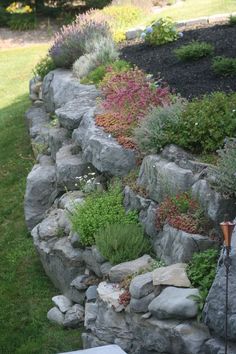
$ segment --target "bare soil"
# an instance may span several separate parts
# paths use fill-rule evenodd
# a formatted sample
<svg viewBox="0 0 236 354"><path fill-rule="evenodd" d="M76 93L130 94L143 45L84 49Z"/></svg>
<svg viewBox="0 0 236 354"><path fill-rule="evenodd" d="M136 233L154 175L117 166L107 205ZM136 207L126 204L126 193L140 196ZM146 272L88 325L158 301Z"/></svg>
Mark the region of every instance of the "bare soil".
<svg viewBox="0 0 236 354"><path fill-rule="evenodd" d="M236 58L236 26L220 25L216 26L185 31L184 36L175 42L159 46L151 47L144 43L139 41L127 42L122 46L122 57L152 75L156 78L161 77L169 84L171 88L186 98L198 97L214 91L223 91L227 92L236 91L236 77L224 77L216 75L211 68L212 58L210 57L203 58L194 62L182 62L177 59L173 52L175 49L192 41L192 40L205 41L213 44L215 48L215 52L214 56L224 56Z"/></svg>

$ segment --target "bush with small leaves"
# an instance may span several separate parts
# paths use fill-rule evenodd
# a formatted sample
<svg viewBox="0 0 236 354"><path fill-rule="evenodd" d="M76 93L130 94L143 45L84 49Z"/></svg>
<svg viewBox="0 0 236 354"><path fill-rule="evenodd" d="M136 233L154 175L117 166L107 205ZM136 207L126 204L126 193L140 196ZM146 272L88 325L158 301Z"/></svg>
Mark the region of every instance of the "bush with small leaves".
<svg viewBox="0 0 236 354"><path fill-rule="evenodd" d="M224 148L218 151L219 158L217 166L210 168L210 174L213 178L210 179L210 183L212 183L216 190L217 190L224 195L228 197L232 197L236 198L236 141L235 137L230 139L227 139Z"/></svg>
<svg viewBox="0 0 236 354"><path fill-rule="evenodd" d="M118 223L116 224L110 224L103 228L98 231L95 236L96 244L101 254L113 264L118 264L124 262L133 260L141 256L146 253L149 253L151 249L150 243L144 235L143 229L140 225L136 224L128 224Z"/></svg>
<svg viewBox="0 0 236 354"><path fill-rule="evenodd" d="M155 107L150 110L146 117L141 120L138 126L134 131L134 139L138 146L141 152L148 154L157 153L166 145L173 142L175 138L174 133L173 127L178 125L181 114L185 107L187 102L183 99L177 96L174 100L172 104L163 106Z"/></svg>
<svg viewBox="0 0 236 354"><path fill-rule="evenodd" d="M141 36L145 41L147 44L155 46L156 45L162 45L176 40L180 37L174 23L171 18L167 17L168 18L162 18L145 29L145 30L141 35Z"/></svg>
<svg viewBox="0 0 236 354"><path fill-rule="evenodd" d="M133 211L126 213L123 205L123 197L121 187L119 183L115 183L109 187L108 192L95 192L91 194L86 198L85 202L81 205L76 206L73 212L70 216L70 219L72 223L73 229L75 231L80 235L80 240L83 245L88 246L95 244L95 239L94 237L97 232L108 224L122 223L123 225L133 223L137 224L138 220L137 213Z"/></svg>
<svg viewBox="0 0 236 354"><path fill-rule="evenodd" d="M232 137L236 136L236 113L235 109L236 105L236 93L226 94L222 92L215 92L205 96L201 99L195 99L187 104L186 108L181 115L178 126L174 126L174 134L175 138L173 142L174 143L194 153L207 153L214 152L223 146L224 140L227 137Z"/></svg>
<svg viewBox="0 0 236 354"><path fill-rule="evenodd" d="M206 42L205 42L194 41L189 44L180 47L175 50L174 52L177 58L182 61L195 61L207 56L211 56L214 52L214 46Z"/></svg>
<svg viewBox="0 0 236 354"><path fill-rule="evenodd" d="M222 56L220 57L215 57L213 60L212 66L213 70L216 74L227 76L236 75L236 58L231 58Z"/></svg>
<svg viewBox="0 0 236 354"><path fill-rule="evenodd" d="M54 63L49 55L47 55L39 61L36 65L33 71L34 76L40 76L41 79L43 79L48 73L56 68Z"/></svg>

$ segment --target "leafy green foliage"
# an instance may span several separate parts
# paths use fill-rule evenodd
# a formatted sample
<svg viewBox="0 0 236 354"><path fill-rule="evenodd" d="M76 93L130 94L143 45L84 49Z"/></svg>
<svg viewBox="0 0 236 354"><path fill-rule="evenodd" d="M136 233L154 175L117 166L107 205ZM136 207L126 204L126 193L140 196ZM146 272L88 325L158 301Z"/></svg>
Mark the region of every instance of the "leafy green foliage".
<svg viewBox="0 0 236 354"><path fill-rule="evenodd" d="M114 62L107 66L105 65L101 65L95 69L90 72L86 77L81 80L81 83L84 84L93 84L98 85L104 78L108 71L108 70L112 70L114 72L120 72L129 70L131 67L131 66L127 61L123 60L118 60Z"/></svg>
<svg viewBox="0 0 236 354"><path fill-rule="evenodd" d="M175 139L173 127L178 125L179 120L182 113L186 105L186 101L184 99L176 97L175 101L171 104L166 106L161 107L161 106L152 108L144 119L141 120L139 125L134 131L134 138L140 150L145 153L156 153L160 151L164 146L170 143Z"/></svg>
<svg viewBox="0 0 236 354"><path fill-rule="evenodd" d="M112 0L85 0L85 4L88 8L93 9L101 9L110 4Z"/></svg>
<svg viewBox="0 0 236 354"><path fill-rule="evenodd" d="M209 56L213 54L214 50L214 46L206 42L202 42L194 41L187 45L185 45L180 47L174 51L175 54L178 59L184 61L193 61L201 59L203 57Z"/></svg>
<svg viewBox="0 0 236 354"><path fill-rule="evenodd" d="M9 19L9 15L6 11L1 5L0 7L0 27L4 27L7 26Z"/></svg>
<svg viewBox="0 0 236 354"><path fill-rule="evenodd" d="M229 25L231 26L235 26L236 24L236 16L235 15L231 15L229 19Z"/></svg>
<svg viewBox="0 0 236 354"><path fill-rule="evenodd" d="M201 99L195 99L187 105L181 116L178 126L173 126L175 138L173 142L195 153L206 153L213 152L222 146L224 141L225 137L232 137L236 135L236 113L235 109L236 105L236 93L228 94L228 95L222 92L215 92L205 96Z"/></svg>
<svg viewBox="0 0 236 354"><path fill-rule="evenodd" d="M143 38L145 38L145 42L149 44L150 45L160 45L175 41L179 38L178 32L175 26L173 21L168 17L160 19L149 27L147 27L142 35Z"/></svg>
<svg viewBox="0 0 236 354"><path fill-rule="evenodd" d="M12 30L17 30L21 31L34 29L36 25L35 17L34 14L31 13L27 14L23 14L13 13L15 14L11 14L9 18L8 25Z"/></svg>
<svg viewBox="0 0 236 354"><path fill-rule="evenodd" d="M80 236L80 240L83 245L89 246L95 244L95 240L94 236L100 229L105 227L107 224L122 223L124 224L137 223L138 218L136 212L128 212L126 215L123 205L123 197L120 185L116 183L110 186L107 192L100 193L96 192L89 195L86 199L84 204L76 206L74 211L70 217L74 229Z"/></svg>
<svg viewBox="0 0 236 354"><path fill-rule="evenodd" d="M95 236L96 244L101 254L113 264L118 264L124 262L133 260L146 253L150 252L150 244L144 236L143 230L141 226L137 224L124 224L119 223L117 224L112 224L108 225L104 228L100 229Z"/></svg>
<svg viewBox="0 0 236 354"><path fill-rule="evenodd" d="M33 73L35 76L39 76L43 79L48 73L56 68L54 63L50 56L48 55L47 55L41 59L36 65L33 71Z"/></svg>
<svg viewBox="0 0 236 354"><path fill-rule="evenodd" d="M213 60L212 67L215 73L219 74L220 75L230 76L231 75L236 75L236 58L230 58L222 56L220 57L215 57Z"/></svg>
<svg viewBox="0 0 236 354"><path fill-rule="evenodd" d="M196 254L194 254L192 259L187 268L187 274L193 287L199 288L200 294L200 298L196 299L199 305L199 310L202 310L207 296L214 279L215 278L217 262L219 255L219 251L214 249L210 249Z"/></svg>
<svg viewBox="0 0 236 354"><path fill-rule="evenodd" d="M210 173L214 178L214 184L211 179L210 181L217 190L224 195L229 196L236 197L236 138L231 139L227 139L224 148L218 151L219 158L218 163L216 167L210 169Z"/></svg>

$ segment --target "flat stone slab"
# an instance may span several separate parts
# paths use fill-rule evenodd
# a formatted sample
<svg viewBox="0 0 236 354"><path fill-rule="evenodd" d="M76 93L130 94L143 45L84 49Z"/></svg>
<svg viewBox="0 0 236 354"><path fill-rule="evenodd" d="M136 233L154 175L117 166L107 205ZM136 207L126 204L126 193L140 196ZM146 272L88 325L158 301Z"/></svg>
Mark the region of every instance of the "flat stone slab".
<svg viewBox="0 0 236 354"><path fill-rule="evenodd" d="M126 354L119 346L115 345L106 345L108 346L103 346L95 348L88 349L75 351L71 352L57 353L60 354Z"/></svg>
<svg viewBox="0 0 236 354"><path fill-rule="evenodd" d="M105 282L101 282L98 287L97 289L98 295L100 299L108 304L113 307L116 311L120 311L125 308L124 307L124 306L119 303L119 297L124 293L124 289L120 289L118 285L117 287L117 284L113 284Z"/></svg>
<svg viewBox="0 0 236 354"><path fill-rule="evenodd" d="M143 256L135 260L119 264L111 268L109 274L110 281L116 283L121 281L127 276L131 274L133 274L139 271L148 267L152 261L153 259L148 255L143 255Z"/></svg>
<svg viewBox="0 0 236 354"><path fill-rule="evenodd" d="M197 304L194 300L189 297L194 295L195 296L199 295L198 289L190 289L171 287L166 287L161 293L161 294L152 301L149 306L148 309L154 316L161 320L166 319L188 319L193 318L197 316Z"/></svg>
<svg viewBox="0 0 236 354"><path fill-rule="evenodd" d="M64 313L68 311L72 306L73 305L72 301L68 299L68 298L63 295L57 295L52 298L53 303L57 306L62 313Z"/></svg>
<svg viewBox="0 0 236 354"><path fill-rule="evenodd" d="M188 278L186 271L187 264L183 263L178 263L165 267L161 267L154 270L152 274L153 281L153 285L166 285L178 287L184 287L188 288L192 286Z"/></svg>

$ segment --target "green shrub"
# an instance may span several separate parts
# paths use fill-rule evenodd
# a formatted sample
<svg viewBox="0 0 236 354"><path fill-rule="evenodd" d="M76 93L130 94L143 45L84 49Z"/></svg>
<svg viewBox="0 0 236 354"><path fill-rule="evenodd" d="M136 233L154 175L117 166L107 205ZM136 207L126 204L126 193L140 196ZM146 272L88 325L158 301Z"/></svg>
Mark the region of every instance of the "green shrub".
<svg viewBox="0 0 236 354"><path fill-rule="evenodd" d="M213 186L221 193L227 196L236 197L236 138L228 139L227 138L224 148L218 151L219 156L218 163L216 167L210 169L210 175L214 176L214 181ZM209 180L212 181L212 179Z"/></svg>
<svg viewBox="0 0 236 354"><path fill-rule="evenodd" d="M23 14L13 13L15 14L11 14L9 18L8 25L9 26L11 30L16 30L20 31L31 30L35 28L36 26L35 15L31 13L27 14Z"/></svg>
<svg viewBox="0 0 236 354"><path fill-rule="evenodd" d="M171 19L171 18L166 17L168 18L162 18L157 21L150 26L146 28L144 32L142 33L141 37L145 39L145 42L149 44L150 45L161 45L167 43L172 42L178 39L179 35L174 23Z"/></svg>
<svg viewBox="0 0 236 354"><path fill-rule="evenodd" d="M236 24L236 16L235 15L231 15L229 19L229 25L231 26L235 26Z"/></svg>
<svg viewBox="0 0 236 354"><path fill-rule="evenodd" d="M187 274L191 283L193 287L199 288L202 299L203 297L204 302L207 296L216 274L216 268L219 255L219 251L214 249L210 249L196 254L194 254L192 259L187 268Z"/></svg>
<svg viewBox="0 0 236 354"><path fill-rule="evenodd" d="M4 27L8 25L9 17L9 15L4 8L0 6L0 27Z"/></svg>
<svg viewBox="0 0 236 354"><path fill-rule="evenodd" d="M120 223L125 224L136 223L138 222L137 213L135 212L130 212L126 214L123 205L123 197L120 185L116 183L116 184L110 186L107 192L100 193L96 192L88 196L85 201L84 204L76 206L74 211L70 217L73 227L74 231L78 232L82 244L88 246L93 245L95 242L94 236L100 229L105 227L108 224Z"/></svg>
<svg viewBox="0 0 236 354"><path fill-rule="evenodd" d="M142 119L138 127L134 131L134 135L135 141L139 147L141 151L148 154L151 153L156 153L160 151L164 146L174 141L174 132L173 127L178 125L179 120L182 113L186 104L185 100L176 97L176 101L172 104L168 106L161 107L161 106L152 108L146 117Z"/></svg>
<svg viewBox="0 0 236 354"><path fill-rule="evenodd" d="M34 76L40 76L42 80L48 73L56 68L54 63L50 56L48 55L47 55L39 61L36 65L33 71Z"/></svg>
<svg viewBox="0 0 236 354"><path fill-rule="evenodd" d="M200 58L212 55L214 51L214 47L210 43L194 41L190 43L190 44L182 46L175 50L174 52L176 56L179 60L186 61L194 61L200 59Z"/></svg>
<svg viewBox="0 0 236 354"><path fill-rule="evenodd" d="M104 78L106 74L110 67L113 71L118 72L130 70L131 66L127 61L123 60L118 60L114 62L114 63L107 66L103 65L101 65L95 69L90 72L86 77L81 80L81 83L86 84L93 84L98 85Z"/></svg>
<svg viewBox="0 0 236 354"><path fill-rule="evenodd" d="M213 67L214 72L220 75L226 75L224 76L231 75L236 75L236 58L219 57L215 57L213 60L212 69Z"/></svg>
<svg viewBox="0 0 236 354"><path fill-rule="evenodd" d="M181 116L178 126L174 126L174 143L195 153L204 153L215 152L218 148L222 147L225 137L234 137L236 134L236 115L235 111L236 103L236 93L228 94L228 95L222 92L215 92L205 96L201 99L195 99L187 105Z"/></svg>
<svg viewBox="0 0 236 354"><path fill-rule="evenodd" d="M137 224L123 224L120 223L108 225L104 228L99 230L95 236L96 244L101 254L113 264L116 264L124 262L133 260L137 258L150 251L150 244L144 234L143 230L141 226Z"/></svg>

